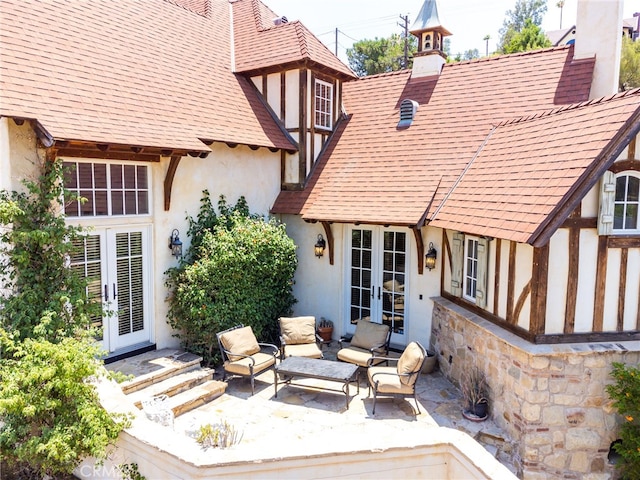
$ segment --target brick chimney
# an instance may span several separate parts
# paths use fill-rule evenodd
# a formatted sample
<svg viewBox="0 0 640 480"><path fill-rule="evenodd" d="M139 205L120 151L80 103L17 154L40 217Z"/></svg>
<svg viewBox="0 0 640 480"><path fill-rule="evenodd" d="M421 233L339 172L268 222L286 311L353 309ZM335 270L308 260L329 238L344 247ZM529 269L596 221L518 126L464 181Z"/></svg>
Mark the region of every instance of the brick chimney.
<svg viewBox="0 0 640 480"><path fill-rule="evenodd" d="M591 58L595 56L596 60L590 94L590 100L613 94L618 92L619 74L621 50L623 17L623 0L578 0L576 22L576 29L574 59Z"/></svg>

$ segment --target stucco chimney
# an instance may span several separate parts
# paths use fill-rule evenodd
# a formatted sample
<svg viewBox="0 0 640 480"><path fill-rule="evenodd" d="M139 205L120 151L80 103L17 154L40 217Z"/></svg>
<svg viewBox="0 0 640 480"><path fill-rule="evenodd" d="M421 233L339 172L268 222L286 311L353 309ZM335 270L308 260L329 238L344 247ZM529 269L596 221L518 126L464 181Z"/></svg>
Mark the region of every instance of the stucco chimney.
<svg viewBox="0 0 640 480"><path fill-rule="evenodd" d="M607 96L618 92L620 58L621 54L623 15L623 0L578 0L576 22L576 30L574 58L580 59L596 57L596 61L590 94L591 99Z"/></svg>

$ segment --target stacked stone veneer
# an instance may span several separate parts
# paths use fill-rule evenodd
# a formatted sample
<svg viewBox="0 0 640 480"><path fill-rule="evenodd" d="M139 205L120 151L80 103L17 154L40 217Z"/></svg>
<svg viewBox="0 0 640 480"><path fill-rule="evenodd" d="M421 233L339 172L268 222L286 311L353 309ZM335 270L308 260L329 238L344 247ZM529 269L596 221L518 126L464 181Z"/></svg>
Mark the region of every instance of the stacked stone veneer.
<svg viewBox="0 0 640 480"><path fill-rule="evenodd" d="M487 377L490 389L491 416L498 425L505 430L519 449L523 479L548 479L552 478L597 480L616 478L615 468L608 460L611 444L617 437L618 417L605 390L605 386L612 381L610 375L612 362L637 364L640 358L640 342L618 342L612 343L535 345L443 298L434 298L432 348L437 352L441 372L458 386L464 373L475 367L479 368Z"/></svg>

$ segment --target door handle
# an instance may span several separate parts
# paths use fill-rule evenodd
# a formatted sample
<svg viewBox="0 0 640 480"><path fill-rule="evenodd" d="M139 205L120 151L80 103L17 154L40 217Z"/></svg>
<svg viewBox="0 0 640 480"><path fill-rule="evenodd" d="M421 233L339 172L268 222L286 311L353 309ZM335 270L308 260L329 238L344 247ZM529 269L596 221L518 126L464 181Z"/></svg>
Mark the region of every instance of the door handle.
<svg viewBox="0 0 640 480"><path fill-rule="evenodd" d="M117 284L113 283L113 299L115 300L117 297L116 285Z"/></svg>
<svg viewBox="0 0 640 480"><path fill-rule="evenodd" d="M379 285L378 290L378 299L381 299L381 288Z"/></svg>
<svg viewBox="0 0 640 480"><path fill-rule="evenodd" d="M109 300L108 287L109 286L105 284L104 287L104 299L107 303Z"/></svg>
<svg viewBox="0 0 640 480"><path fill-rule="evenodd" d="M376 287L372 286L371 289L371 298L374 298L374 288Z"/></svg>

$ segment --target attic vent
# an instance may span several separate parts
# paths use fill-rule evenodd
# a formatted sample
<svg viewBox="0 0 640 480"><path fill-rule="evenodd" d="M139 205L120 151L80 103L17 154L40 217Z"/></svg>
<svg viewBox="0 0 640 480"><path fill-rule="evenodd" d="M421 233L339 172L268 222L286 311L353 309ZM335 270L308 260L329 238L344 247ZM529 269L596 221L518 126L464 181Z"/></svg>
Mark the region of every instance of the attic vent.
<svg viewBox="0 0 640 480"><path fill-rule="evenodd" d="M278 26L289 22L286 16L281 16L273 19L273 21L274 25Z"/></svg>
<svg viewBox="0 0 640 480"><path fill-rule="evenodd" d="M400 120L396 128L406 128L411 125L413 120L419 104L415 101L408 99L402 101L400 108Z"/></svg>

